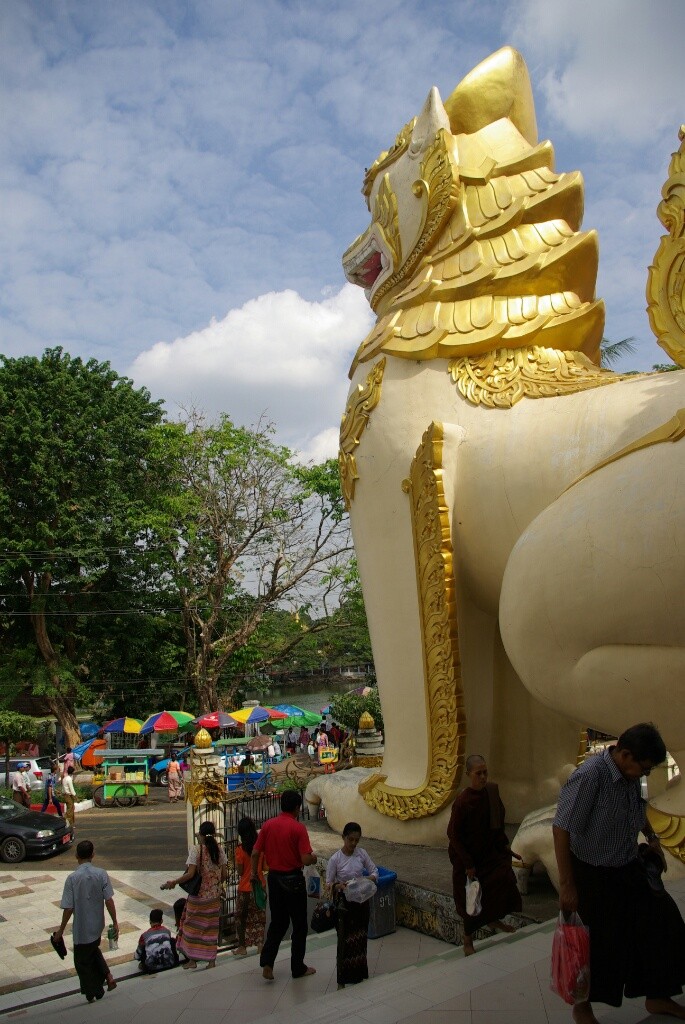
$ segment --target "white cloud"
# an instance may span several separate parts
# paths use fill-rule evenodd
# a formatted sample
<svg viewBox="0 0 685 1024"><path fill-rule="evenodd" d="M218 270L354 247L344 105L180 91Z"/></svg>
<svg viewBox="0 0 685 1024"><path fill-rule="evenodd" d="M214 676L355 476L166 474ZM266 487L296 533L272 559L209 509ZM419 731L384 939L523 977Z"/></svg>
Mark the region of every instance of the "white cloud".
<svg viewBox="0 0 685 1024"><path fill-rule="evenodd" d="M174 404L184 407L195 406L211 415L226 413L237 423L251 425L264 416L276 425L280 440L316 459L334 454L333 438L342 415L348 383L346 375L352 353L368 331L373 319L362 291L348 284L335 294L318 302L308 301L292 290L264 294L231 311L221 320L170 343L160 342L139 355L128 370L129 375L156 395L163 396L172 415Z"/></svg>
<svg viewBox="0 0 685 1024"><path fill-rule="evenodd" d="M537 72L537 86L546 98L550 114L565 128L578 135L592 135L609 147L616 139L637 144L653 135L655 130L679 124L683 117L682 39L685 33L685 4L680 0L520 0L509 13L512 35Z"/></svg>

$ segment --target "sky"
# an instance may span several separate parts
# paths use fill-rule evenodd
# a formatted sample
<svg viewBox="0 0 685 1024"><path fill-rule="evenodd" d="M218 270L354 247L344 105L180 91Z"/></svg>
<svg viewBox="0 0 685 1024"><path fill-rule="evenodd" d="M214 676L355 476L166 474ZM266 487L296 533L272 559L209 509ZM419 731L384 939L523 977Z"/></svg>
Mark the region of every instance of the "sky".
<svg viewBox="0 0 685 1024"><path fill-rule="evenodd" d="M585 179L585 227L600 231L600 267L597 292L607 303L607 338L635 337L638 350L618 367L644 369L668 360L651 334L645 309L646 273L664 231L655 212L685 110L682 65L685 7L679 0L249 0L1 0L0 16L0 354L37 355L57 344L72 355L105 361L165 402L170 417L191 406L247 426L270 419L283 443L316 460L335 455L351 357L374 320L361 290L344 283L340 255L369 222L360 189L365 169L419 110L433 84L445 98L477 62L509 43L523 52L533 81L539 136L553 140L558 170L581 170Z"/></svg>

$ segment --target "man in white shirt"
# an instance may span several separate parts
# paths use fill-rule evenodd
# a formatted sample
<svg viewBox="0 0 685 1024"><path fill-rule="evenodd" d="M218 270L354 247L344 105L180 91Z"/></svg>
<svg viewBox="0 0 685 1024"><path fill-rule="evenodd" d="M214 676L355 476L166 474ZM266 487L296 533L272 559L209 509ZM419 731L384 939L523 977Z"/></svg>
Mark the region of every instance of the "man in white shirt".
<svg viewBox="0 0 685 1024"><path fill-rule="evenodd" d="M73 766L68 766L62 780L62 794L65 805L65 811L67 820L73 831L75 822L75 814L74 807L76 795L73 779L74 771Z"/></svg>
<svg viewBox="0 0 685 1024"><path fill-rule="evenodd" d="M25 763L19 763L13 777L12 786L14 800L29 809L31 805L30 792L30 780L27 772Z"/></svg>
<svg viewBox="0 0 685 1024"><path fill-rule="evenodd" d="M106 871L93 866L94 847L92 842L85 840L78 843L76 852L79 867L67 877L60 906L63 910L62 923L53 935L56 941L61 940L67 924L73 914L74 963L81 985L81 991L90 1002L103 997L105 982L109 991L117 986L100 949L101 936L105 923L104 910L106 906L112 921L114 935L117 939L119 932L111 882Z"/></svg>

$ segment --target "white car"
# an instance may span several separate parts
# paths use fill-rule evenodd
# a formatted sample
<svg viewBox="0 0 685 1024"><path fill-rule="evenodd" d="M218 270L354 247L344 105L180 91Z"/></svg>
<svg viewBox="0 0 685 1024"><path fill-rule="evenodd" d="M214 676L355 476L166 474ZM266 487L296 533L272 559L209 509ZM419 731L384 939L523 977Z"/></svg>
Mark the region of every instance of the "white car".
<svg viewBox="0 0 685 1024"><path fill-rule="evenodd" d="M19 764L29 764L27 771L29 778L31 791L43 791L45 784L45 780L51 769L52 759L47 756L37 758L21 757L11 757L9 764L10 774L8 783L5 774L5 758L0 756L0 785L12 789L13 775Z"/></svg>

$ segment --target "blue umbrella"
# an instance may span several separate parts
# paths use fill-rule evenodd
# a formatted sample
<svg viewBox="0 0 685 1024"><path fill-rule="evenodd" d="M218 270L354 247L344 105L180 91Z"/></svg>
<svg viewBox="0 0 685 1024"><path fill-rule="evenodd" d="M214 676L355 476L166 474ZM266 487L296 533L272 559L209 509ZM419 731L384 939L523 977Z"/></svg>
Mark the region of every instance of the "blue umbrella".
<svg viewBox="0 0 685 1024"><path fill-rule="evenodd" d="M301 716L305 714L305 710L300 707L285 703L281 704L273 705L274 709L283 712L289 717Z"/></svg>
<svg viewBox="0 0 685 1024"><path fill-rule="evenodd" d="M97 735L100 730L100 727L94 723L90 722L80 723L79 730L83 739L89 739Z"/></svg>

